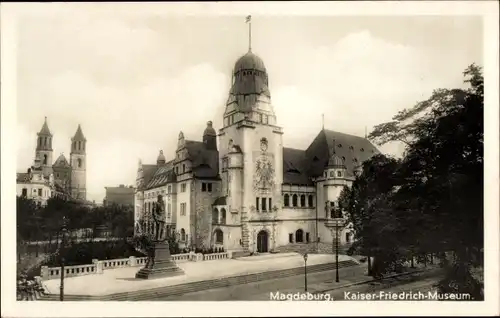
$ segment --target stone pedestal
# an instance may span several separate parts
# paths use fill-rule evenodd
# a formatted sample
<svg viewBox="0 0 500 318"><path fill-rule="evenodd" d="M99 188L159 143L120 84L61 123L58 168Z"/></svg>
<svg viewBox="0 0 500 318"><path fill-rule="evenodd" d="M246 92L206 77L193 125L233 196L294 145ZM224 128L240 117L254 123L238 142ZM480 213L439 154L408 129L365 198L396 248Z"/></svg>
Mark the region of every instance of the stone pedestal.
<svg viewBox="0 0 500 318"><path fill-rule="evenodd" d="M171 260L168 243L161 242L157 242L154 249L155 257L154 265L148 264L143 268L140 269L136 274L135 278L148 279L162 278L182 275L185 273Z"/></svg>

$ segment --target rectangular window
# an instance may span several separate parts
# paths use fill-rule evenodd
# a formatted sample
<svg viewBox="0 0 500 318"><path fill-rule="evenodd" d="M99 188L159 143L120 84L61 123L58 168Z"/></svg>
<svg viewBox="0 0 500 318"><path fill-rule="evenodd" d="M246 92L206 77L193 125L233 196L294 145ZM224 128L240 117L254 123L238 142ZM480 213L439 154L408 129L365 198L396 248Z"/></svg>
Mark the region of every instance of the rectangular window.
<svg viewBox="0 0 500 318"><path fill-rule="evenodd" d="M185 216L186 214L186 203L181 203L180 206L180 215Z"/></svg>
<svg viewBox="0 0 500 318"><path fill-rule="evenodd" d="M264 115L264 124L268 124L268 116L266 115Z"/></svg>
<svg viewBox="0 0 500 318"><path fill-rule="evenodd" d="M269 203L269 211L272 211L272 198L270 198L268 199Z"/></svg>
<svg viewBox="0 0 500 318"><path fill-rule="evenodd" d="M262 123L263 121L263 115L261 114L259 114L259 122Z"/></svg>
<svg viewBox="0 0 500 318"><path fill-rule="evenodd" d="M260 198L256 197L256 210L259 211L259 199Z"/></svg>
<svg viewBox="0 0 500 318"><path fill-rule="evenodd" d="M306 232L306 243L309 243L310 241L310 233L308 232Z"/></svg>
<svg viewBox="0 0 500 318"><path fill-rule="evenodd" d="M262 211L267 211L266 206L266 199L264 198L263 197L261 201L262 207Z"/></svg>
<svg viewBox="0 0 500 318"><path fill-rule="evenodd" d="M186 185L187 184L183 183L181 185L181 192L186 192Z"/></svg>
<svg viewBox="0 0 500 318"><path fill-rule="evenodd" d="M38 196L42 196L42 189L38 189Z"/></svg>
<svg viewBox="0 0 500 318"><path fill-rule="evenodd" d="M289 243L293 243L293 233L289 233Z"/></svg>
<svg viewBox="0 0 500 318"><path fill-rule="evenodd" d="M206 183L202 183L202 192L206 192L207 190L207 184Z"/></svg>
<svg viewBox="0 0 500 318"><path fill-rule="evenodd" d="M167 190L169 194L172 192L172 186L170 185L169 184Z"/></svg>
<svg viewBox="0 0 500 318"><path fill-rule="evenodd" d="M171 205L172 204L168 203L167 208L167 218L171 218Z"/></svg>
<svg viewBox="0 0 500 318"><path fill-rule="evenodd" d="M212 192L212 183L208 183L207 186L207 190L208 192Z"/></svg>

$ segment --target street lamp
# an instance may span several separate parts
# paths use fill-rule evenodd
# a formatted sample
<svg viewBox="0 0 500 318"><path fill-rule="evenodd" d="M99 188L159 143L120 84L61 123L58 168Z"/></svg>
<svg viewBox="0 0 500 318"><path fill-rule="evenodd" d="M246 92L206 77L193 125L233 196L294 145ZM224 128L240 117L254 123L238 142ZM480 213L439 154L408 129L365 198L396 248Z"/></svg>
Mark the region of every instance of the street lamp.
<svg viewBox="0 0 500 318"><path fill-rule="evenodd" d="M339 222L337 219L335 223L336 235L336 281L338 284L339 280L339 262L338 258L339 254L338 252L339 246Z"/></svg>
<svg viewBox="0 0 500 318"><path fill-rule="evenodd" d="M65 237L67 222L67 221L66 217L63 217L63 221L61 233L62 233L61 245L59 250L61 258L61 266L60 271L61 269L60 278L60 301L64 301L64 276L65 272L64 265L65 262L64 255Z"/></svg>
<svg viewBox="0 0 500 318"><path fill-rule="evenodd" d="M305 288L305 292L307 292L307 263L308 255L306 252L303 256L304 260L304 276Z"/></svg>

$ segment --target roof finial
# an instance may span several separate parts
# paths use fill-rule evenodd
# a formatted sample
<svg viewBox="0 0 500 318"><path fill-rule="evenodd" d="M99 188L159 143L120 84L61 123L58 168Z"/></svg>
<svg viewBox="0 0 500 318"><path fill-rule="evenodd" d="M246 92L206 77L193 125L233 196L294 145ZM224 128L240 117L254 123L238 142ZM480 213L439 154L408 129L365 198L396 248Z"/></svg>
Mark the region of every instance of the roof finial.
<svg viewBox="0 0 500 318"><path fill-rule="evenodd" d="M246 18L246 23L248 23L249 27L249 52L251 52L251 15L248 15Z"/></svg>
<svg viewBox="0 0 500 318"><path fill-rule="evenodd" d="M333 139L333 153L335 156L336 152L336 141L337 140Z"/></svg>
<svg viewBox="0 0 500 318"><path fill-rule="evenodd" d="M322 130L324 130L324 112L322 115Z"/></svg>

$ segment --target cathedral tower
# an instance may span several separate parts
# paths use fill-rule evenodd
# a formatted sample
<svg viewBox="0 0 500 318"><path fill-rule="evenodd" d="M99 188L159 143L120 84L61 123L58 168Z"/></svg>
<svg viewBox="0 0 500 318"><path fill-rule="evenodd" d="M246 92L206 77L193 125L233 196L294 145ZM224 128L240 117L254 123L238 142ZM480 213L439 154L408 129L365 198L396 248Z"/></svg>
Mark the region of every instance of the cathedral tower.
<svg viewBox="0 0 500 318"><path fill-rule="evenodd" d="M44 123L40 131L37 135L37 145L36 149L35 158L38 158L40 161L40 166L42 170L44 176L49 176L52 172L52 158L53 154L52 141L53 136L50 131L48 127L47 120L46 116Z"/></svg>
<svg viewBox="0 0 500 318"><path fill-rule="evenodd" d="M71 194L73 198L77 199L86 200L86 140L84 136L80 125L79 124L74 137L71 138L71 144L70 163L72 168L71 173Z"/></svg>

